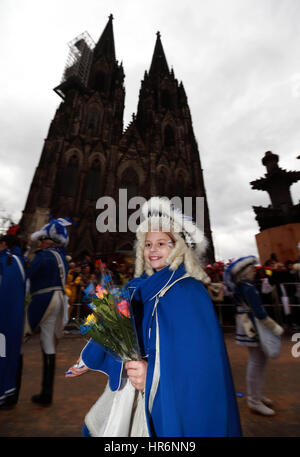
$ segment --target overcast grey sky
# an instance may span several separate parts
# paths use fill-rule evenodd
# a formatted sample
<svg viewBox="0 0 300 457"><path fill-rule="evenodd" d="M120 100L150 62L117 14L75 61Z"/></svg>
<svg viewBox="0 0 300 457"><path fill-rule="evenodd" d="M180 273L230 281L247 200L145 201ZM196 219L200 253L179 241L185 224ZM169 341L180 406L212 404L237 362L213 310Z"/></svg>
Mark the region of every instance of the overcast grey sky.
<svg viewBox="0 0 300 457"><path fill-rule="evenodd" d="M126 77L125 126L129 123L132 113L136 111L141 78L150 65L157 33L159 29L169 66L173 68L177 79L183 82L187 94L202 164L217 258L225 260L237 256L257 253L254 236L259 230L251 205L269 205L267 193L252 190L249 182L262 176L266 171L261 162L265 151L270 150L280 155L280 165L287 169L299 169L300 163L296 158L300 153L300 0L138 0L0 0L0 55L1 61L0 84L0 207L12 213L16 221L20 217L49 126L61 99L52 90L60 81L68 53L67 43L86 30L94 40L98 40L111 12L114 16L114 30L117 59L123 62ZM291 187L294 204L300 199L300 182Z"/></svg>

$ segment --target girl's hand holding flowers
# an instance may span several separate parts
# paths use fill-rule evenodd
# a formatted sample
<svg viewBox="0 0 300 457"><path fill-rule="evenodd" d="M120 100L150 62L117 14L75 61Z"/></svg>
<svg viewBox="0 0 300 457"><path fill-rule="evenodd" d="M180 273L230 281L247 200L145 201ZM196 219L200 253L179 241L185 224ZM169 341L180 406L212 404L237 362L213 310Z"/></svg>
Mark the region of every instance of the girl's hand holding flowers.
<svg viewBox="0 0 300 457"><path fill-rule="evenodd" d="M143 360L139 360L141 361L130 361L126 362L125 367L129 379L131 383L137 390L142 391L145 389L146 376L147 372L147 362Z"/></svg>

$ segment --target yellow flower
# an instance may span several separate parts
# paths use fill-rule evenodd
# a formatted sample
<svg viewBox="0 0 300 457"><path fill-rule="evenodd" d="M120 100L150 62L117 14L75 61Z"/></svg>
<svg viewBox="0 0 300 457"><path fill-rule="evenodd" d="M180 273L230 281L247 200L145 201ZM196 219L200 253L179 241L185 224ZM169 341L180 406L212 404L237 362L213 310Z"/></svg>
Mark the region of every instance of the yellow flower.
<svg viewBox="0 0 300 457"><path fill-rule="evenodd" d="M86 320L84 324L85 325L91 326L95 324L97 321L96 316L95 318L94 314L89 314L86 319Z"/></svg>

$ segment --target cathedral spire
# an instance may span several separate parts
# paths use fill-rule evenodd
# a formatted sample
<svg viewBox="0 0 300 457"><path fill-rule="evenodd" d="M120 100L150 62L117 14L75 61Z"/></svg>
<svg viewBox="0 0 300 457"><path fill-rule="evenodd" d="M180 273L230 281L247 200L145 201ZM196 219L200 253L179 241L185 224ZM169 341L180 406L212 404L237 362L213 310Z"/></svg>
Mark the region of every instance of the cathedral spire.
<svg viewBox="0 0 300 457"><path fill-rule="evenodd" d="M114 37L112 20L113 22L113 16L114 15L110 14L109 19L106 26L95 47L94 52L94 57L97 57L104 56L110 60L114 60L116 59L115 52Z"/></svg>
<svg viewBox="0 0 300 457"><path fill-rule="evenodd" d="M169 69L167 61L165 55L163 47L161 41L161 36L159 30L157 33L157 37L153 55L151 64L149 72L149 76L152 77L158 75L162 76L162 78L165 74L169 75Z"/></svg>

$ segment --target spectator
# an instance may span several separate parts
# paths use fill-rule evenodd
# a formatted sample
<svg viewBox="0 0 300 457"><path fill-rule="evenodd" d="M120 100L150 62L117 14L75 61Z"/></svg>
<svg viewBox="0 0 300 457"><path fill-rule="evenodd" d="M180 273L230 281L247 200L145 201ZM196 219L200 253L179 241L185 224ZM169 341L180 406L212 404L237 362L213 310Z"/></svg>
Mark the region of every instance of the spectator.
<svg viewBox="0 0 300 457"><path fill-rule="evenodd" d="M270 258L265 262L264 266L275 267L276 267L276 264L278 264L278 259L276 254L274 253L273 252L270 256Z"/></svg>
<svg viewBox="0 0 300 457"><path fill-rule="evenodd" d="M97 283L100 284L101 284L102 278L102 263L101 259L97 259L94 264L94 272L96 276Z"/></svg>
<svg viewBox="0 0 300 457"><path fill-rule="evenodd" d="M81 263L81 265L83 268L88 266L89 268L89 272L92 273L94 272L94 264L90 256L86 254L85 254L83 259Z"/></svg>
<svg viewBox="0 0 300 457"><path fill-rule="evenodd" d="M89 265L88 265L80 267L82 268L81 279L81 285L82 291L87 287L90 281L91 269Z"/></svg>
<svg viewBox="0 0 300 457"><path fill-rule="evenodd" d="M70 265L70 269L67 276L66 291L69 298L69 321L73 317L77 307L81 300L81 277L80 275L81 267L76 265L73 261Z"/></svg>

